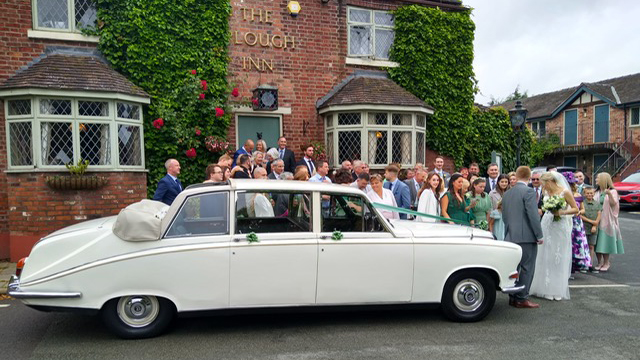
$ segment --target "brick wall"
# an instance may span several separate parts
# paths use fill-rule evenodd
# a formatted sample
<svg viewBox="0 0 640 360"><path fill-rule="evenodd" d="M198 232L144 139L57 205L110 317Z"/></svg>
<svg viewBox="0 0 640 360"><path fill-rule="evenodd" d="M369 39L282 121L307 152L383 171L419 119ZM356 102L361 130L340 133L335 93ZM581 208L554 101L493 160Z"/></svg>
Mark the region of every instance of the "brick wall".
<svg viewBox="0 0 640 360"><path fill-rule="evenodd" d="M585 104L569 106L565 110L577 109L578 119L578 145L589 145L594 143L594 117L595 106L605 104L604 102L599 101ZM625 122L625 111L621 109L610 107L610 114L609 121L610 125L609 136L609 142L615 142L619 143L625 140L624 126ZM546 121L546 134L553 133L564 136L564 109L555 117ZM561 137L561 141L565 140Z"/></svg>
<svg viewBox="0 0 640 360"><path fill-rule="evenodd" d="M303 155L300 146L311 141L324 141L324 125L321 117L317 115L315 104L318 99L324 96L336 85L355 70L363 67L346 65L347 45L347 1L329 1L326 5L319 1L300 2L302 8L300 14L295 18L289 15L286 8L288 1L232 0L233 13L230 20L230 26L232 37L229 50L231 58L230 71L230 81L238 85L242 97L251 97L251 91L260 85L266 84L279 87L279 107L291 107L291 115L283 115L283 133L287 136L288 147L296 153L296 159ZM244 41L244 34L249 32L262 35L266 45L266 35L276 36L276 45L280 45L280 38L295 38L295 48L289 47L261 46L260 41L254 46L247 45ZM381 10L392 10L398 5L388 1L371 1L350 0L348 5ZM252 66L251 70L243 69L243 59L248 57L269 61L273 60L273 70L259 71ZM228 132L228 140L235 144L235 125L233 120ZM264 11L269 11L271 24L265 23ZM261 11L263 23L259 21L258 10ZM250 21L252 8L254 12L254 21ZM249 41L253 43L253 36L249 35ZM370 70L376 70L376 67L365 67ZM245 139L238 139L242 144ZM277 144L267 144L271 147Z"/></svg>
<svg viewBox="0 0 640 360"><path fill-rule="evenodd" d="M147 197L146 172L129 172L97 173L110 179L106 186L97 190L53 190L46 185L45 180L47 176L62 175L58 173L32 173L10 173L6 174L8 186L10 190L8 194L8 217L10 229L11 251L11 257L14 261L19 258L27 255L33 243L41 237L61 228L83 221L117 214L120 210L130 204ZM13 239L21 239L20 243L14 243Z"/></svg>

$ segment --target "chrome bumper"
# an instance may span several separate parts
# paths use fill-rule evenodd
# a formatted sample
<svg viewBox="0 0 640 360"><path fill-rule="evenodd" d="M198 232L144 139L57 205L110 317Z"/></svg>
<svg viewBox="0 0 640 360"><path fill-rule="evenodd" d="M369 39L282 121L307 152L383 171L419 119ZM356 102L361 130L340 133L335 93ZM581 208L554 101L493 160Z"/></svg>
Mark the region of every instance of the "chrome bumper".
<svg viewBox="0 0 640 360"><path fill-rule="evenodd" d="M20 280L14 275L12 275L8 287L8 295L15 298L20 299L26 299L61 298L79 298L83 295L79 292L60 292L38 291L22 291L20 288Z"/></svg>
<svg viewBox="0 0 640 360"><path fill-rule="evenodd" d="M507 294L512 294L517 293L521 291L525 288L525 285L520 285L518 286L509 287L503 288L502 287L501 292Z"/></svg>

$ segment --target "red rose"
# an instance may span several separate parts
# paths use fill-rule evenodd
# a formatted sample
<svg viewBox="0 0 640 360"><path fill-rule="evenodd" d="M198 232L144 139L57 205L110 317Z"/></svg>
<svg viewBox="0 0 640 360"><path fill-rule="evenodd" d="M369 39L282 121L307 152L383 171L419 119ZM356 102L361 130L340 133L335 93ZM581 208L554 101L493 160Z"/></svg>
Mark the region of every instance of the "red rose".
<svg viewBox="0 0 640 360"><path fill-rule="evenodd" d="M199 96L199 100L204 100L205 98L205 94L203 93L202 92Z"/></svg>
<svg viewBox="0 0 640 360"><path fill-rule="evenodd" d="M203 91L207 91L208 87L207 82L205 80L201 80L201 83Z"/></svg>
<svg viewBox="0 0 640 360"><path fill-rule="evenodd" d="M191 159L196 157L196 152L195 148L191 148L185 152L186 156Z"/></svg>
<svg viewBox="0 0 640 360"><path fill-rule="evenodd" d="M253 98L252 101L253 105L258 106L259 102L257 98Z"/></svg>
<svg viewBox="0 0 640 360"><path fill-rule="evenodd" d="M201 134L201 130L200 129L196 129L195 132L197 136L200 136Z"/></svg>
<svg viewBox="0 0 640 360"><path fill-rule="evenodd" d="M234 88L231 93L231 94L233 97L237 97L239 96L239 92L238 88Z"/></svg>
<svg viewBox="0 0 640 360"><path fill-rule="evenodd" d="M224 110L220 108L216 108L215 111L216 113L216 117L220 117L224 116Z"/></svg>
<svg viewBox="0 0 640 360"><path fill-rule="evenodd" d="M197 71L195 70L191 70L191 74L194 75L198 74L197 73Z"/></svg>
<svg viewBox="0 0 640 360"><path fill-rule="evenodd" d="M153 121L153 126L158 129L159 129L164 126L164 122L162 118L159 118Z"/></svg>

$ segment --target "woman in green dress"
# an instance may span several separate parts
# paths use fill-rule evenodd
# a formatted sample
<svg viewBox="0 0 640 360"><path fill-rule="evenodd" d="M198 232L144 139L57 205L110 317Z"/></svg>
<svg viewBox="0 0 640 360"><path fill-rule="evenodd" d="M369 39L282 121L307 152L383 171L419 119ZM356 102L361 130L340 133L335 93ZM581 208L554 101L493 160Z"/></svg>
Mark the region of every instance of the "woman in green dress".
<svg viewBox="0 0 640 360"><path fill-rule="evenodd" d="M599 224L596 248L595 250L598 258L598 266L594 267L601 272L607 272L610 268L610 254L624 254L624 250L620 228L618 220L620 205L618 193L614 187L611 177L608 173L604 172L598 174L596 180L599 190L597 194L598 199L602 207L601 219Z"/></svg>
<svg viewBox="0 0 640 360"><path fill-rule="evenodd" d="M470 195L471 217L474 221L475 224L479 224L483 220L487 222L488 226L490 219L490 213L492 209L492 203L490 197L484 191L486 184L486 180L483 178L477 178L472 184L471 189L468 195Z"/></svg>
<svg viewBox="0 0 640 360"><path fill-rule="evenodd" d="M446 218L463 221L469 224L469 214L468 212L470 204L470 200L463 196L462 189L464 179L461 174L456 173L450 178L449 183L448 190L441 200L441 215Z"/></svg>

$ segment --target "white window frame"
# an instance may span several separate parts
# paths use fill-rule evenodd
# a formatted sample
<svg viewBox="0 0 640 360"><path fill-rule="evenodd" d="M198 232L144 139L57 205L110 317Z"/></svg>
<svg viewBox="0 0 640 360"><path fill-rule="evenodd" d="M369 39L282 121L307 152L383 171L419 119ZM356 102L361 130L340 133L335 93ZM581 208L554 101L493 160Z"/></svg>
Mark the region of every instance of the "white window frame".
<svg viewBox="0 0 640 360"><path fill-rule="evenodd" d="M346 131L356 131L360 132L361 160L368 164L371 169L382 169L392 162L393 148L393 132L396 131L402 132L411 131L411 151L410 162L401 164L404 166L413 166L417 160L417 134L422 133L424 137L424 142L422 152L426 151L426 128L417 126L417 115L427 116L423 113L415 112L400 109L386 110L372 108L358 111L347 110L328 113L324 114L325 136L325 145L327 145L327 134L332 133L332 154L327 154L329 158L329 162L333 164L339 164L339 133ZM369 152L368 135L369 131L379 131L387 133L387 164L375 164L369 162ZM361 123L357 125L338 125L338 116L343 113L359 113L361 117ZM388 121L386 125L370 125L368 121L368 113L386 113ZM411 114L411 125L392 125L392 118L393 114Z"/></svg>
<svg viewBox="0 0 640 360"><path fill-rule="evenodd" d="M382 58L376 57L375 40L375 32L376 28L394 31L394 42L395 40L395 26L379 25L375 23L375 13L383 13L388 14L391 12L355 7L349 6L347 9L347 14L346 18L347 24L347 54L348 58L364 59L368 59L386 62L390 63L391 67L396 67L395 63L389 62L389 58ZM370 55L352 54L350 45L351 41L351 33L350 28L355 25L356 26L369 26L371 30L370 31L371 38L370 43ZM352 10L367 11L371 13L371 23L366 23L356 22L350 20L350 14ZM362 65L368 65L367 63Z"/></svg>
<svg viewBox="0 0 640 360"><path fill-rule="evenodd" d="M31 122L32 142L32 156L33 164L26 166L14 166L10 165L11 154L10 133L7 125L6 139L8 162L8 170L30 170L37 169L47 171L67 171L65 165L47 165L42 162L41 123L46 122L60 122L71 123L73 127L72 133L73 149L73 164L77 164L80 158L80 124L88 123L95 124L109 124L110 160L110 165L89 165L88 171L145 170L143 112L143 103L138 103L131 101L125 101L117 99L109 99L93 97L79 98L71 96L58 95L40 96L8 98L4 99L6 119L6 123ZM132 125L140 128L140 152L141 162L139 166L123 165L119 163L118 125ZM71 115L58 115L40 114L40 101L45 99L62 100L71 100ZM78 105L79 101L87 101L108 102L109 116L79 116ZM12 116L8 115L9 102L17 100L31 100L31 115ZM117 103L127 103L139 107L140 118L136 120L117 118Z"/></svg>
<svg viewBox="0 0 640 360"><path fill-rule="evenodd" d="M57 33L82 33L76 26L75 0L66 0L67 4L67 14L68 28L61 29L61 28L40 27L38 24L38 0L32 0L32 11L33 29L36 30Z"/></svg>

